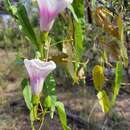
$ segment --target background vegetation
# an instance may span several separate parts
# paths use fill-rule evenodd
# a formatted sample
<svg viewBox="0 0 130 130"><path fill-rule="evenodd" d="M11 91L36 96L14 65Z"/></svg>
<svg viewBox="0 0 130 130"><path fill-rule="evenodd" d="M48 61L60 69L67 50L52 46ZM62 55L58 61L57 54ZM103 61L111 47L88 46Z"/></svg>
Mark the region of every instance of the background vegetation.
<svg viewBox="0 0 130 130"><path fill-rule="evenodd" d="M55 75L58 98L64 102L69 124L73 130L83 129L86 130L99 130L97 129L106 130L129 130L130 126L130 66L129 62L130 52L129 50L130 46L130 2L127 0L74 0L73 5L72 3L73 8L69 7L65 12L58 16L53 28L50 33L50 37L52 38L52 45L49 52L49 59L54 60L58 66ZM22 97L22 91L21 82L23 77L27 77L23 65L23 59L28 57L33 58L35 54L36 48L30 39L30 37L25 31L21 31L20 21L16 19L14 14L10 11L4 3L4 1L0 1L0 96L0 130L17 130L30 129L30 124L29 119L27 116L28 110L26 109L24 100ZM36 36L39 37L39 19L37 5L36 1L32 3L28 0L27 2L22 1L12 1L12 5L16 5L17 3L21 3L25 5L32 26L33 26ZM45 122L44 128L49 129L62 130L56 115L54 122L48 116ZM98 70L101 74L101 81L99 81L99 75L96 75L97 71ZM98 69L94 69L96 65L100 65ZM13 10L15 13L15 6L13 6Z"/></svg>

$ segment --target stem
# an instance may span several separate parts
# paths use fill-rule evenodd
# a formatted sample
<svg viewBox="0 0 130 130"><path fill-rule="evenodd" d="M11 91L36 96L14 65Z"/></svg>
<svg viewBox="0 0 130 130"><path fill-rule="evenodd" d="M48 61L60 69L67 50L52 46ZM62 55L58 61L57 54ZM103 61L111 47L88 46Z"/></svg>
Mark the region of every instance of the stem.
<svg viewBox="0 0 130 130"><path fill-rule="evenodd" d="M49 55L50 44L50 40L47 40L46 43L46 61L48 61Z"/></svg>
<svg viewBox="0 0 130 130"><path fill-rule="evenodd" d="M34 124L32 120L31 122L31 126L32 130L35 130Z"/></svg>
<svg viewBox="0 0 130 130"><path fill-rule="evenodd" d="M42 44L40 46L41 60L44 59L44 48Z"/></svg>
<svg viewBox="0 0 130 130"><path fill-rule="evenodd" d="M41 54L41 59L42 61L45 57L45 51L44 46L46 42L48 39L48 32L41 32L41 44L39 46L39 51Z"/></svg>
<svg viewBox="0 0 130 130"><path fill-rule="evenodd" d="M59 41L57 42L52 44L51 47L55 46L59 44L62 44L64 42L70 42L74 40L72 39L67 39L69 40L65 40Z"/></svg>
<svg viewBox="0 0 130 130"><path fill-rule="evenodd" d="M96 104L95 102L92 108L88 117L88 124L90 121L90 117L91 119L92 114L94 111L97 105L98 105L96 101Z"/></svg>
<svg viewBox="0 0 130 130"><path fill-rule="evenodd" d="M43 109L41 101L40 100L40 105L42 112L45 110Z"/></svg>
<svg viewBox="0 0 130 130"><path fill-rule="evenodd" d="M41 119L42 117L41 122L39 129L40 130L42 130L42 128L44 121L45 118L44 118L47 112L46 108L43 112Z"/></svg>

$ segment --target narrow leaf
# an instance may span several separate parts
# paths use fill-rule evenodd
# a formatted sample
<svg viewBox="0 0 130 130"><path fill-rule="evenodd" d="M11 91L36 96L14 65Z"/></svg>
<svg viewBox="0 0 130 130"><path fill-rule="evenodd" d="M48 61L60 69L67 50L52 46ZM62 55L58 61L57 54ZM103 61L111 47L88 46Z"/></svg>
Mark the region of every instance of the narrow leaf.
<svg viewBox="0 0 130 130"><path fill-rule="evenodd" d="M123 59L124 63L127 68L128 64L128 59L127 50L124 43L125 39L124 41L124 27L122 17L119 15L117 18L117 22L119 30L120 40L119 44L120 42L121 51L121 55Z"/></svg>
<svg viewBox="0 0 130 130"><path fill-rule="evenodd" d="M79 22L78 18L76 14L72 5L71 4L68 8L71 12L76 22Z"/></svg>
<svg viewBox="0 0 130 130"><path fill-rule="evenodd" d="M20 4L17 6L18 10L17 8L18 18L18 22L22 25L22 29L26 36L29 38L32 43L38 47L38 44L36 36L30 22L25 8L24 5Z"/></svg>
<svg viewBox="0 0 130 130"><path fill-rule="evenodd" d="M112 103L112 107L115 103L115 101L119 93L120 88L123 77L123 66L121 62L117 62L116 65L116 71L115 84L113 89L114 93L113 91Z"/></svg>
<svg viewBox="0 0 130 130"><path fill-rule="evenodd" d="M64 130L71 130L67 125L67 119L65 110L64 105L63 103L59 102L58 103L57 101L56 106L58 113L62 126Z"/></svg>
<svg viewBox="0 0 130 130"><path fill-rule="evenodd" d="M80 59L83 53L83 33L81 25L78 21L78 24L76 21L74 25L75 25L74 39L75 43L75 51L77 52L75 52L77 59L81 60Z"/></svg>

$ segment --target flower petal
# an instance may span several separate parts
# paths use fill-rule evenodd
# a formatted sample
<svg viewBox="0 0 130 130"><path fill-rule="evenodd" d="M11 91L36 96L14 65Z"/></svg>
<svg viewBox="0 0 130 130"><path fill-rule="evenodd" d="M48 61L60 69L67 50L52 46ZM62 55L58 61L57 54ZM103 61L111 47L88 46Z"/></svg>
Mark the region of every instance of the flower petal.
<svg viewBox="0 0 130 130"><path fill-rule="evenodd" d="M40 11L40 27L41 31L49 31L52 27L56 16L61 12L68 6L72 3L73 0L37 0L38 2L39 7Z"/></svg>
<svg viewBox="0 0 130 130"><path fill-rule="evenodd" d="M44 81L50 72L51 72L56 68L56 64L52 61L46 62L44 62L38 59L35 59L31 60L25 59L24 62L26 68L28 72L30 79L31 86L32 88L32 92L36 94L40 94L40 93L42 90L43 85Z"/></svg>

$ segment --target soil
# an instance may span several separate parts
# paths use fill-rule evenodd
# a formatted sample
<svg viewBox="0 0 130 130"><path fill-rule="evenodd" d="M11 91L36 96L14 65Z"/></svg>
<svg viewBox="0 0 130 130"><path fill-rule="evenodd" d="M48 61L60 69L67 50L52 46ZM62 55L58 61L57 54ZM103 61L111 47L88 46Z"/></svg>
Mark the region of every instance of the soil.
<svg viewBox="0 0 130 130"><path fill-rule="evenodd" d="M95 93L92 87L86 86L83 87L79 86L71 86L68 82L64 85L59 83L57 89L57 95L58 93L59 100L63 101L67 109L66 108L67 112L69 110L80 117L79 119L82 119L88 123L88 122L93 125L97 125L100 126L100 129L105 130L109 129L114 130L130 130L130 96L127 94L120 94L117 99L116 106L113 110L113 114L110 118L106 118L105 114L102 112ZM15 62L16 52L13 51L7 52L3 50L0 50L0 130L31 130L30 125L29 117L29 113L25 105L22 95L21 81L24 76L26 75L24 67L21 65L16 65ZM57 117L56 115L52 121L48 116L47 118L44 125L43 129L48 130L62 130L61 126ZM72 129L73 130L95 130L90 128L92 127L85 128L81 126L80 127L73 121L68 119L69 124Z"/></svg>

